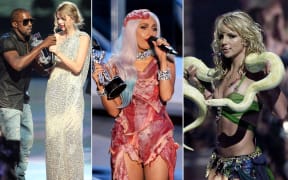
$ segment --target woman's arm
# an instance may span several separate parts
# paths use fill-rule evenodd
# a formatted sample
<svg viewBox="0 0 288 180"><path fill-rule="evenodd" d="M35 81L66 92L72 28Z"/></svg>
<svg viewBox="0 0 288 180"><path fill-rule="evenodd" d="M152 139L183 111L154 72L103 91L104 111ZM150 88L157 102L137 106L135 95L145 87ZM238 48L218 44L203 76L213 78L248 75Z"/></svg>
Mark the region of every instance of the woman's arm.
<svg viewBox="0 0 288 180"><path fill-rule="evenodd" d="M121 100L120 96L115 98L116 99L108 100L106 95L100 95L102 103L102 104L109 115L113 117L117 117L119 114L121 110L119 107L120 106L122 101ZM103 92L104 88L99 88L99 91L97 87L97 91L99 92Z"/></svg>
<svg viewBox="0 0 288 180"><path fill-rule="evenodd" d="M172 97L174 92L174 87L176 75L175 69L175 65L174 61L170 60L167 59L170 57L165 56L166 60L160 60L160 66L158 74L159 86L160 92L160 96L161 100L165 102L169 101ZM165 78L159 79L159 73L164 73L166 72L170 73L170 80L169 78L165 79Z"/></svg>
<svg viewBox="0 0 288 180"><path fill-rule="evenodd" d="M76 56L75 59L72 60L67 57L63 54L61 52L57 51L55 46L50 47L49 50L55 54L61 61L59 64L60 66L64 66L64 68L72 72L73 74L78 75L82 70L85 60L87 56L88 51L90 47L90 37L87 35L84 35L80 36L80 42L78 51Z"/></svg>
<svg viewBox="0 0 288 180"><path fill-rule="evenodd" d="M101 98L102 104L107 112L109 112L107 113L113 117L117 117L121 110L119 107L122 103L121 97L120 96L115 98L115 99L108 100L107 97L104 92L104 87L100 82L99 84L99 79L98 74L102 73L104 70L102 66L103 65L97 64L99 63L94 63L94 71L92 75L92 77L94 80L96 84L97 88L97 92Z"/></svg>
<svg viewBox="0 0 288 180"><path fill-rule="evenodd" d="M272 112L272 114L278 118L284 120L286 117L287 119L287 99L283 92L281 91L279 87L276 87L276 88L269 90L261 92L260 91L260 95L261 101L265 103L269 108Z"/></svg>
<svg viewBox="0 0 288 180"><path fill-rule="evenodd" d="M205 100L214 98L213 97L213 93L204 86L196 76L196 74L197 68L192 65L191 65L185 69L184 70L184 77L190 85L197 89L203 95Z"/></svg>
<svg viewBox="0 0 288 180"><path fill-rule="evenodd" d="M279 119L288 121L287 116L287 99L283 92L281 91L275 104L273 108L273 112L272 110L273 115L274 115L279 118Z"/></svg>

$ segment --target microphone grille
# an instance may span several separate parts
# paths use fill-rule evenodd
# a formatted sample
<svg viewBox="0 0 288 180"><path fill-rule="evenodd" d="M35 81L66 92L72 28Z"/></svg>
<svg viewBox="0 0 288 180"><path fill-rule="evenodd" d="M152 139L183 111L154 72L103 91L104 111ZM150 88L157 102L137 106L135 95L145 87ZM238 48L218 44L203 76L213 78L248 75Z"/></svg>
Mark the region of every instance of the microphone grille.
<svg viewBox="0 0 288 180"><path fill-rule="evenodd" d="M151 41L156 41L158 38L154 36L150 36L148 40L148 41L153 42Z"/></svg>

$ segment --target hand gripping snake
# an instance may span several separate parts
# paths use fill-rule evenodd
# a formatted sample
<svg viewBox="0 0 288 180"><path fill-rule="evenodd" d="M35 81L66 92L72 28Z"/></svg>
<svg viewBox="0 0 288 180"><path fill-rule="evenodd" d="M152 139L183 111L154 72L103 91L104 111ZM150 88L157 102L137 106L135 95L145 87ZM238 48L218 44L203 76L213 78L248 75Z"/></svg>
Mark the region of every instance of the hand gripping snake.
<svg viewBox="0 0 288 180"><path fill-rule="evenodd" d="M266 65L269 64L269 74L264 78L258 81L256 81L250 84L247 89L242 102L238 103L235 103L231 100L227 98L205 100L203 95L196 88L191 86L188 82L184 80L184 96L190 100L196 103L199 108L199 113L198 117L190 124L184 127L183 134L197 127L202 124L206 116L207 112L207 106L227 106L233 110L237 112L242 112L249 108L253 101L256 94L260 91L271 89L279 85L283 78L284 77L285 69L281 59L275 53L269 52L264 52L260 54L253 53L249 54L244 61L246 69L250 72L255 73L265 69ZM201 60L194 57L189 56L184 58L184 69L187 70L190 66L194 66L196 69L196 77L201 80L207 82L212 82L213 78L213 75L216 71L212 68L208 68ZM184 147L190 150L194 150L193 149L184 144Z"/></svg>

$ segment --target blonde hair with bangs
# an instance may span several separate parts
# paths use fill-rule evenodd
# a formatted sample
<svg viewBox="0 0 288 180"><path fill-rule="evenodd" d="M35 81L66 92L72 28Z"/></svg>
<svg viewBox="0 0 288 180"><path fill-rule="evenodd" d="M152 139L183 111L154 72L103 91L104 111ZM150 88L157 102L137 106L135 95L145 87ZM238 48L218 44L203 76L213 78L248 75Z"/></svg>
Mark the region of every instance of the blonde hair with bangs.
<svg viewBox="0 0 288 180"><path fill-rule="evenodd" d="M66 15L70 17L74 20L76 28L80 29L81 28L82 28L84 24L84 20L76 4L73 3L68 1L65 1L58 5L58 6L54 15L54 32L56 32L58 27L57 20L57 13L59 13L62 17Z"/></svg>

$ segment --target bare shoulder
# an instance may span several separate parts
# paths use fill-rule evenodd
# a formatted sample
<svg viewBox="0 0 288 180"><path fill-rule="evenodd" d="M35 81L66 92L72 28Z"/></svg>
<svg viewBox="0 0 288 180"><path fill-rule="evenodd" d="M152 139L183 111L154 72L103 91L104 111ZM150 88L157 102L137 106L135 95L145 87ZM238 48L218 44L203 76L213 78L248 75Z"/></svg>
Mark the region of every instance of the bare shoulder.
<svg viewBox="0 0 288 180"><path fill-rule="evenodd" d="M90 43L88 42L90 42L90 36L85 32L84 32L80 34L79 39L80 37L80 42Z"/></svg>
<svg viewBox="0 0 288 180"><path fill-rule="evenodd" d="M80 32L79 34L80 38L85 38L90 39L90 37L88 33L84 31L80 31Z"/></svg>

